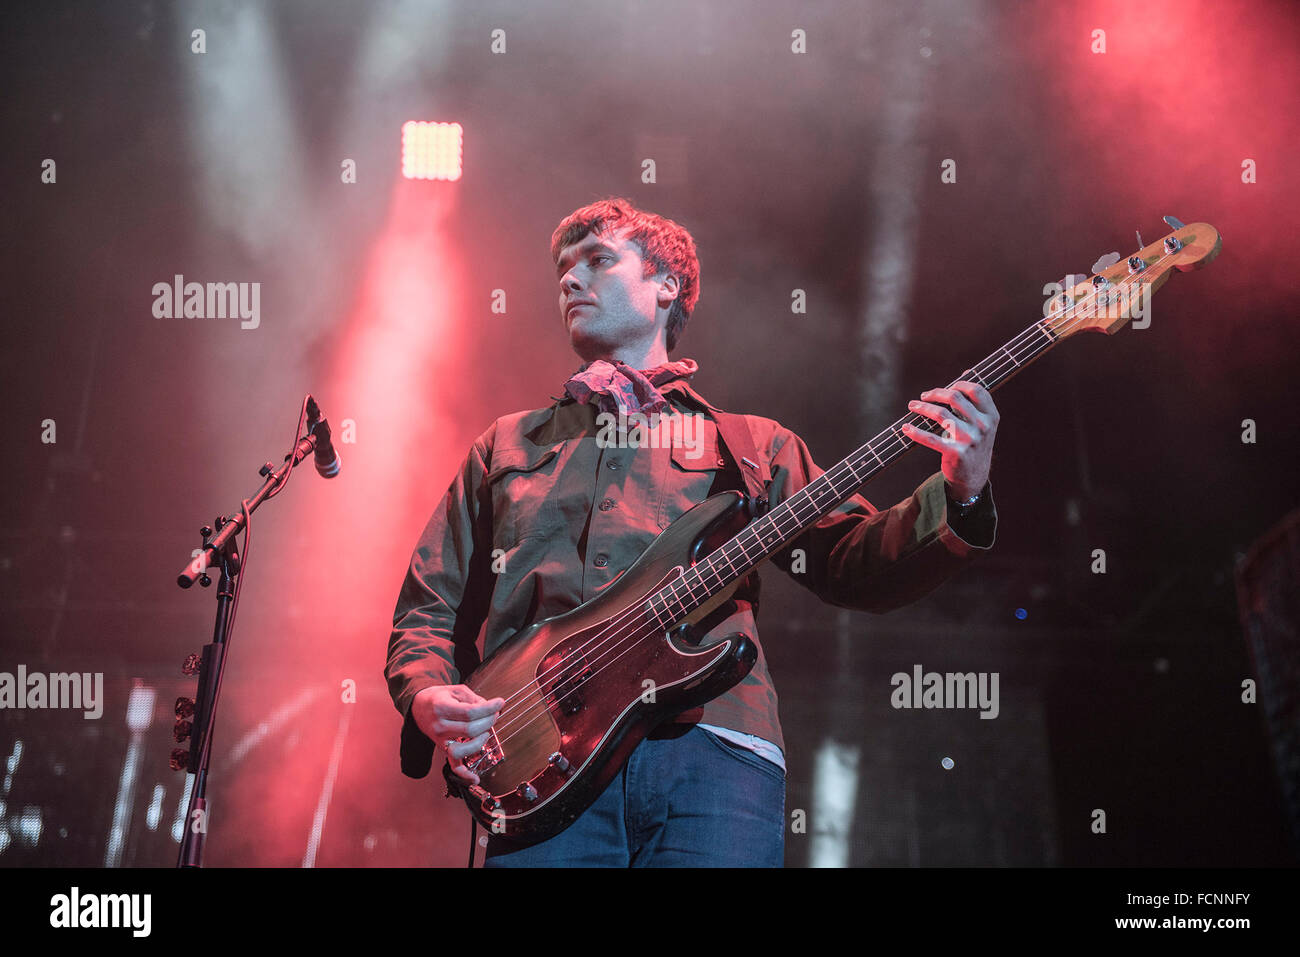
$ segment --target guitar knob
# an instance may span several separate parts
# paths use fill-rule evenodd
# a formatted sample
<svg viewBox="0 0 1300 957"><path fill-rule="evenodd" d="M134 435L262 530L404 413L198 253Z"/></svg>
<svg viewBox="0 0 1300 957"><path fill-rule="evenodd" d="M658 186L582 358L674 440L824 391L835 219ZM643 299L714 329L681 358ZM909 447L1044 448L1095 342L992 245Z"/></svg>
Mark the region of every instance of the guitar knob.
<svg viewBox="0 0 1300 957"><path fill-rule="evenodd" d="M172 770L177 771L188 770L190 752L185 749L172 749L170 756L169 765Z"/></svg>
<svg viewBox="0 0 1300 957"><path fill-rule="evenodd" d="M570 766L570 762L558 751L550 755L548 759L549 763L562 773L568 773Z"/></svg>
<svg viewBox="0 0 1300 957"><path fill-rule="evenodd" d="M536 801L538 797L538 793L531 783L525 782L516 789L518 794L526 801L530 803Z"/></svg>
<svg viewBox="0 0 1300 957"><path fill-rule="evenodd" d="M200 656L196 654L190 654L185 659L182 666L182 673L187 676L194 676L198 674L200 670Z"/></svg>
<svg viewBox="0 0 1300 957"><path fill-rule="evenodd" d="M1112 252L1100 257L1092 267L1092 272L1098 273L1110 268L1122 258L1118 252Z"/></svg>

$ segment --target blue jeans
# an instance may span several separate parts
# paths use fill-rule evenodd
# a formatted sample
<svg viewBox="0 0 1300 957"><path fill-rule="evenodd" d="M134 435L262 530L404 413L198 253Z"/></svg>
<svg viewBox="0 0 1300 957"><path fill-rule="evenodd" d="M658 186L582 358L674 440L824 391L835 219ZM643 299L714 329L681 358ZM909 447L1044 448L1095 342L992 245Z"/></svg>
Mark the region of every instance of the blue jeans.
<svg viewBox="0 0 1300 957"><path fill-rule="evenodd" d="M538 844L522 847L490 833L484 867L781 867L784 859L785 776L780 767L746 749L733 745L698 727L682 724L661 728L640 743L623 768L592 806L564 831Z"/></svg>

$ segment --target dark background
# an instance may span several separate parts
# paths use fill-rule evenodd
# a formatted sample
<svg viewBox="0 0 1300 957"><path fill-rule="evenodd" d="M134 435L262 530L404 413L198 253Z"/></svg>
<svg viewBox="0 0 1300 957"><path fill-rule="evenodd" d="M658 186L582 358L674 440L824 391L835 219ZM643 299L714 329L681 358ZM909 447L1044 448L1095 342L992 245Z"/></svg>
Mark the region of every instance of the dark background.
<svg viewBox="0 0 1300 957"><path fill-rule="evenodd" d="M120 863L168 865L184 776L167 770L171 701L194 690L178 664L209 639L214 594L173 584L204 524L258 488L257 466L283 456L305 391L357 429L341 478L327 485L307 470L257 516L216 741L208 864L300 865L317 816L317 865L460 864L469 842L464 808L397 771L398 722L381 677L392 608L415 539L473 438L499 414L545 404L577 366L558 322L548 237L565 213L602 195L621 195L688 226L700 246L702 298L676 354L700 361L695 385L719 406L773 417L802 436L825 468L898 416L908 398L946 382L1042 315L1043 285L1165 234L1164 214L1218 227L1224 250L1204 271L1177 275L1155 296L1151 328L1072 338L997 394L1002 417L991 480L1000 516L996 549L917 605L879 618L825 607L774 570L765 573L763 639L781 699L790 775L787 808L808 811L808 831L787 836L788 865L1279 865L1298 854L1261 705L1242 703L1242 680L1260 677L1242 630L1233 573L1250 546L1297 507L1294 397L1300 17L1292 3L538 3L47 3L8 10L4 43L4 495L0 502L0 670L105 672L105 717L54 711L0 711L0 753L9 760L0 809L0 864L103 864L129 737L123 716L133 681L158 690L155 720L143 737ZM925 670L999 672L1001 716L890 708L890 674ZM261 282L262 322L154 318L152 286L180 273L193 280ZM410 118L463 123L465 176L453 184L400 177L400 126ZM939 465L921 449L864 490L878 506L899 501ZM793 289L807 291L807 314L791 314ZM657 183L642 183L643 158L656 159ZM356 161L357 183L340 182L342 160ZM40 182L45 158L57 161L57 183ZM1106 550L1106 574L1091 573L1093 549ZM806 30L807 53L791 52L793 29ZM205 30L207 53L191 53L192 30ZM507 313L491 312L495 289L507 291Z"/></svg>

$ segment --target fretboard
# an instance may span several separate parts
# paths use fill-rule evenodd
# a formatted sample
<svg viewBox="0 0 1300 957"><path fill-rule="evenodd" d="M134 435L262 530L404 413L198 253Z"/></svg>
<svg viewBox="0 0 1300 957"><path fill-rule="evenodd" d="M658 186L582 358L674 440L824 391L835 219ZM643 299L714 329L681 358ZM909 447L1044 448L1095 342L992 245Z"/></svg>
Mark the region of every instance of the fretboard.
<svg viewBox="0 0 1300 957"><path fill-rule="evenodd" d="M900 430L905 423L935 434L943 432L943 425L923 415L909 412L827 471L771 509L647 600L651 613L665 627L685 617L834 510L916 444ZM952 381L976 381L992 392L1059 342L1045 320L1038 321Z"/></svg>

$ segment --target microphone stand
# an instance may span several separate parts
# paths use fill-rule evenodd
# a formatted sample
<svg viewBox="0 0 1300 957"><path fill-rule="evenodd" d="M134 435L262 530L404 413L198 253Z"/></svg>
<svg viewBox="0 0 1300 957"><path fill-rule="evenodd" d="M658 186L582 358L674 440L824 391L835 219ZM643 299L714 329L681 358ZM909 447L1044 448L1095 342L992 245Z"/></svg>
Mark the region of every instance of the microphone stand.
<svg viewBox="0 0 1300 957"><path fill-rule="evenodd" d="M213 527L205 526L199 530L204 540L203 549L176 579L180 588L190 588L197 579L204 588L212 584L206 570L215 565L221 572L217 594L217 608L212 642L204 647L196 668L193 655L186 661L185 674L200 674L196 699L178 698L176 709L179 728L183 719L192 714L194 719L190 733L192 746L189 752L173 750L172 767L194 775L177 868L200 868L207 821L206 791L213 727L237 595L236 582L242 564L235 544L237 534L247 526L249 516L284 483L292 469L315 452L317 439L312 422L312 431L298 440L292 453L285 456L284 465L274 471L271 463L264 464L258 472L267 479L252 499L241 503L241 513L234 516L217 516ZM178 732L177 741L184 739Z"/></svg>

